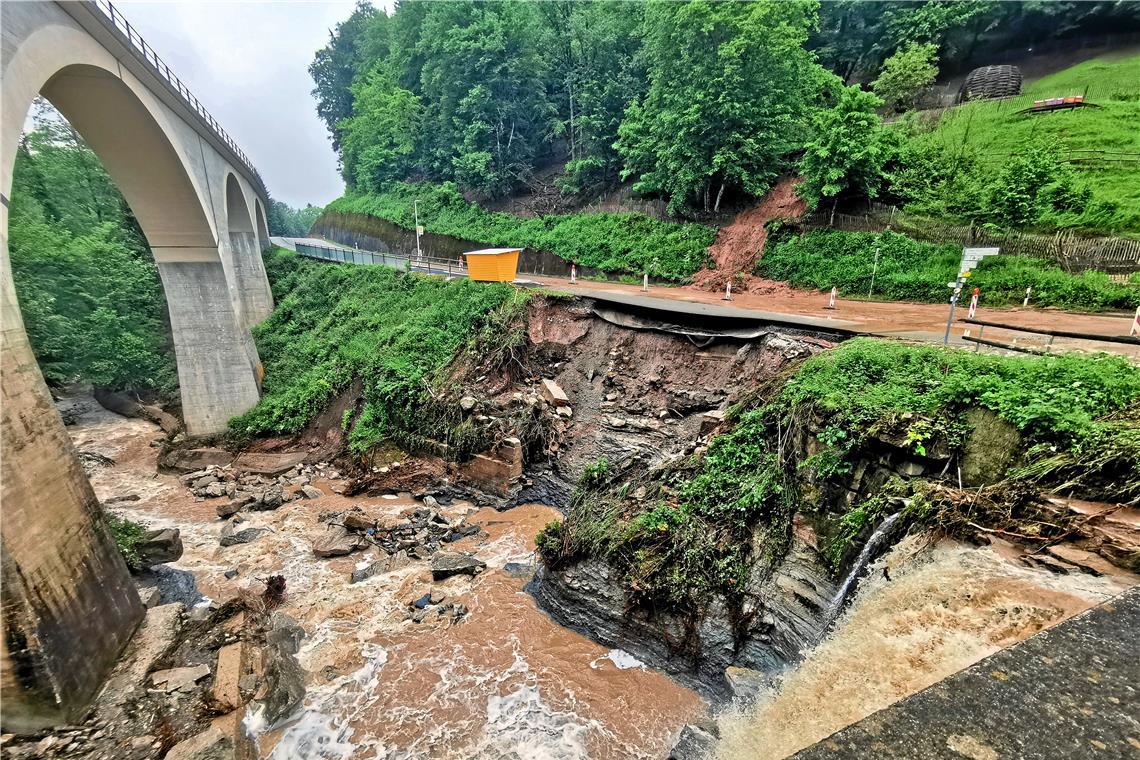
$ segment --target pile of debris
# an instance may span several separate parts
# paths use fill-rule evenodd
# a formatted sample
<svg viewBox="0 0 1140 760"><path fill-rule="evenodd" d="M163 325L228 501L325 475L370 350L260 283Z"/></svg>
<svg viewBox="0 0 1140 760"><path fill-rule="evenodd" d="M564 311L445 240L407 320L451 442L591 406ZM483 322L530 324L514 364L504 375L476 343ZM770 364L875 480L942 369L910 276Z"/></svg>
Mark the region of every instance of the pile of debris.
<svg viewBox="0 0 1140 760"><path fill-rule="evenodd" d="M351 582L359 582L380 573L396 569L414 559L430 559L443 545L480 533L479 525L467 523L465 517L452 522L432 506L425 506L407 510L398 517L372 515L359 505L345 512L330 512L319 515L325 529L312 540L314 555L325 558L347 555L361 549L375 547L383 553L383 557L365 568L360 568L352 573Z"/></svg>
<svg viewBox="0 0 1140 760"><path fill-rule="evenodd" d="M317 465L299 465L278 476L246 472L229 465L210 465L203 469L185 474L180 479L195 495L203 499L229 497L230 501L217 507L218 517L228 517L242 510L259 511L273 510L296 498L318 499L325 494L311 483L315 480L340 478L340 473L334 468L324 463Z"/></svg>

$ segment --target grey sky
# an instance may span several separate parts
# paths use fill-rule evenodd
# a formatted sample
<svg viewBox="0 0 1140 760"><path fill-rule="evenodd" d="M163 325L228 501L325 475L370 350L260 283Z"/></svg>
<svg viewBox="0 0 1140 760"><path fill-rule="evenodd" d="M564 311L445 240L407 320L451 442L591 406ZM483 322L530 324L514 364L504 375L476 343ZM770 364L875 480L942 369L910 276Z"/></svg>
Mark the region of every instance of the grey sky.
<svg viewBox="0 0 1140 760"><path fill-rule="evenodd" d="M295 206L323 205L342 194L343 186L325 126L317 117L311 92L313 84L307 70L315 51L326 44L329 30L351 13L354 1L330 2L114 2L123 13L234 138L259 169L273 197Z"/></svg>

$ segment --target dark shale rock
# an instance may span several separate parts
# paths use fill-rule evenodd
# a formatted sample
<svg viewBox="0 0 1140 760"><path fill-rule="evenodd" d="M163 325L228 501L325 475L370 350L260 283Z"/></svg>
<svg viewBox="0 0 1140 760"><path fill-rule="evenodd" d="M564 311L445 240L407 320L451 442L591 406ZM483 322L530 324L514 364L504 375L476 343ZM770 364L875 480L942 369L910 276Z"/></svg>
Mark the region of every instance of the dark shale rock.
<svg viewBox="0 0 1140 760"><path fill-rule="evenodd" d="M304 673L297 660L297 654L305 632L287 615L278 611L271 617L270 628L266 634L265 663L265 678L267 692L262 702L265 709L264 717L268 725L272 725L298 708L305 696Z"/></svg>
<svg viewBox="0 0 1140 760"><path fill-rule="evenodd" d="M486 563L470 555L453 554L444 552L439 552L432 556L431 567L433 580L439 581L455 575L464 574L473 576L483 571L486 567Z"/></svg>
<svg viewBox="0 0 1140 760"><path fill-rule="evenodd" d="M149 531L143 535L137 547L137 551L142 565L147 567L163 563L176 561L183 555L183 546L178 528L167 528Z"/></svg>
<svg viewBox="0 0 1140 760"><path fill-rule="evenodd" d="M528 587L541 608L562 625L575 629L606 646L624 649L641 660L674 676L677 680L712 697L726 700L733 695L723 673L732 665L773 673L794 662L821 637L825 614L835 588L815 550L797 537L782 564L767 578L758 564L747 586L743 612L749 622L738 640L733 618L722 598L714 596L694 630L685 618L663 610L653 614L643 609L627 609L625 580L612 566L592 557L557 569L541 567ZM676 649L677 642L687 642L683 652Z"/></svg>
<svg viewBox="0 0 1140 760"><path fill-rule="evenodd" d="M668 756L669 760L703 760L714 757L717 740L711 733L695 725L687 724L682 729L681 733Z"/></svg>
<svg viewBox="0 0 1140 760"><path fill-rule="evenodd" d="M241 530L237 530L238 523L232 520L222 528L219 542L222 547L227 547L251 542L265 533L269 532L267 528L248 527Z"/></svg>

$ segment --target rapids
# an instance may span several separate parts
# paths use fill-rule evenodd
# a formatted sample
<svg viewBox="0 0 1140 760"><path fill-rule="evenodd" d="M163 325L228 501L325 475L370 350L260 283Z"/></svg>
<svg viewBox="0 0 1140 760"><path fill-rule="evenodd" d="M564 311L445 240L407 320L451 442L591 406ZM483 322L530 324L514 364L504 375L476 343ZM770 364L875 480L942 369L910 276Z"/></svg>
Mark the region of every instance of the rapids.
<svg viewBox="0 0 1140 760"><path fill-rule="evenodd" d="M523 588L527 579L503 570L506 563L534 563L533 536L559 513L543 506L524 506L502 513L458 503L440 510L452 518L466 513L486 533L455 542L456 551L472 551L489 565L477 578L455 577L433 584L425 561L352 585L347 578L355 566L375 558L361 553L326 561L315 557L309 548L319 512L360 504L395 515L417 503L409 499L346 498L330 493L329 482L315 483L327 494L317 501L295 500L275 511L245 513L247 524L272 530L249 544L220 548L217 541L222 522L213 512L220 499L198 500L172 475L156 474L158 428L87 405L77 425L69 428L77 448L114 458L115 466L93 468L90 479L101 501L135 493L139 500L113 504L112 511L154 526L179 527L186 552L174 567L193 573L203 595L221 601L244 589L261 590L259 579L280 572L288 581L284 610L307 631L298 658L308 677L303 709L273 727L251 709L242 723L256 737L261 758L591 758L662 757L685 723L698 719L707 709L700 697L664 676L547 619ZM407 619L408 604L432 588L467 606L471 612L456 625L429 618L419 625ZM227 569L239 570L234 580L223 577Z"/></svg>
<svg viewBox="0 0 1140 760"><path fill-rule="evenodd" d="M716 755L723 760L772 760L785 757L1004 648L1119 593L1129 585L1129 580L1080 574L1060 575L1014 563L992 549L943 540L933 545L923 537L908 536L870 566L851 603L828 636L768 694L747 709L731 711L718 717L722 740Z"/></svg>
<svg viewBox="0 0 1140 760"><path fill-rule="evenodd" d="M180 527L186 553L174 567L191 572L205 597L222 601L245 589L261 591L259 579L280 572L289 583L283 610L307 631L298 657L307 677L303 708L272 727L253 709L242 723L256 739L261 758L547 758L665 758L682 725L704 719L709 707L695 694L621 650L610 650L550 621L535 605L515 565L534 563L534 534L558 512L530 504L501 513L458 503L441 510L451 518L466 514L484 533L457 542L456 550L471 551L489 564L485 573L433 583L425 561L351 585L349 573L374 558L364 553L324 561L311 554L310 539L320 527L317 514L359 503L393 515L416 504L408 498L347 498L331 493L329 482L316 483L327 494L317 501L293 500L275 511L246 513L248 524L272 531L249 544L220 548L216 500L197 499L172 475L156 474L158 428L145 421L124 419L89 403L70 431L77 448L114 458L114 466L91 468L90 479L101 501L136 494L139 500L115 503L110 510L153 525ZM853 595L825 639L750 708L731 708L717 716L722 738L717 756L731 760L761 760L786 756L1005 647L1121 591L1130 580L1079 574L1057 575L1018 563L996 549L910 536L867 565ZM456 626L431 616L418 625L407 618L408 603L433 589L468 607L471 612ZM223 575L230 568L239 572L231 581Z"/></svg>

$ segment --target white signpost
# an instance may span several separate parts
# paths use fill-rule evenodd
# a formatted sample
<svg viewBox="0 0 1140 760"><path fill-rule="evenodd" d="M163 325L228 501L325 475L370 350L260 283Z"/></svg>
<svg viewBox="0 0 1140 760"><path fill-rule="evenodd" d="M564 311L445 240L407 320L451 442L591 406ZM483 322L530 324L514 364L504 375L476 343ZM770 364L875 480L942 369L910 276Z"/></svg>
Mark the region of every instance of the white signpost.
<svg viewBox="0 0 1140 760"><path fill-rule="evenodd" d="M986 256L996 255L1000 252L1000 248L963 248L963 255L959 269L957 280L946 285L952 290L950 301L950 309L943 344L948 344L955 306L963 288L973 269Z"/></svg>

